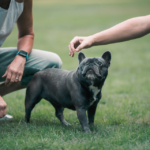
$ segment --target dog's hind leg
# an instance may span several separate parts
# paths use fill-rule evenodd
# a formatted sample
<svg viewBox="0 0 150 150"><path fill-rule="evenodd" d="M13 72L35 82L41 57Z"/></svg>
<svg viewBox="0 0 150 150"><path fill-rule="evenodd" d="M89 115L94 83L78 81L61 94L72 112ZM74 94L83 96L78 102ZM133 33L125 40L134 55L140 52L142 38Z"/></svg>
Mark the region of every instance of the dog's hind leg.
<svg viewBox="0 0 150 150"><path fill-rule="evenodd" d="M64 108L60 106L61 107L56 106L58 107L55 107L55 114L58 119L59 119L62 124L67 126L72 125L70 124L64 119L64 115L63 114Z"/></svg>
<svg viewBox="0 0 150 150"><path fill-rule="evenodd" d="M32 109L34 108L37 103L41 100L41 97L35 97L34 99L30 99L26 98L25 103L25 114L26 112L25 116L25 120L28 124L29 123Z"/></svg>
<svg viewBox="0 0 150 150"><path fill-rule="evenodd" d="M25 114L26 112L25 117L25 121L28 122L30 121L31 112L32 110L39 101L40 103L41 98L42 99L39 95L40 95L40 91L41 91L37 86L36 84L32 84L32 81L31 81L28 86L27 88L25 102Z"/></svg>

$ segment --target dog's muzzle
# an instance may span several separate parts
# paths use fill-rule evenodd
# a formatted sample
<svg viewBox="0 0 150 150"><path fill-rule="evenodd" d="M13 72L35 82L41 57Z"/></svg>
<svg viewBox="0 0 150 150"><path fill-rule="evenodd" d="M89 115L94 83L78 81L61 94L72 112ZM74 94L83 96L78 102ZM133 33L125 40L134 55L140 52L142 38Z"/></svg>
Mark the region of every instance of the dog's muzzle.
<svg viewBox="0 0 150 150"><path fill-rule="evenodd" d="M87 74L94 74L98 77L101 78L102 77L97 66L89 67L90 66L85 66L82 72L82 75L85 76Z"/></svg>

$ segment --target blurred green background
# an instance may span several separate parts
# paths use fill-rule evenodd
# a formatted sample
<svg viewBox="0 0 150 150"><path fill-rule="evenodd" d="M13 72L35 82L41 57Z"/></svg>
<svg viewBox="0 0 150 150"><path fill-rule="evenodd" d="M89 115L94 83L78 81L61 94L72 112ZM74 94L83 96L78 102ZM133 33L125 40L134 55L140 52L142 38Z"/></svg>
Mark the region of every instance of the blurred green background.
<svg viewBox="0 0 150 150"><path fill-rule="evenodd" d="M0 135L0 146L4 149L26 149L81 149L93 149L97 150L102 149L112 149L116 150L127 149L149 149L150 145L150 93L150 66L149 62L150 58L150 35L135 40L102 46L98 46L83 50L82 51L88 57L100 56L107 50L111 51L112 55L112 59L108 77L103 88L103 96L97 110L95 120L95 127L91 129L93 134L87 135L83 133L79 124L76 113L71 110L65 110L65 119L73 125L67 128L61 125L54 115L54 108L47 102L43 100L36 107L32 113L31 123L27 126L24 122L24 102L25 90L15 92L4 97L8 105L8 113L14 116L14 119L10 122L0 123L1 134ZM63 62L63 66L62 69L71 70L76 69L78 65L77 52L74 58L70 58L68 47L69 43L74 36L88 36L111 27L123 21L133 17L148 15L150 11L150 0L144 0L78 0L74 1L64 0L58 0L54 1L48 0L35 0L33 3L34 26L35 36L34 48L55 52L60 56ZM17 39L17 28L16 28L5 42L3 46L6 47L16 47Z"/></svg>

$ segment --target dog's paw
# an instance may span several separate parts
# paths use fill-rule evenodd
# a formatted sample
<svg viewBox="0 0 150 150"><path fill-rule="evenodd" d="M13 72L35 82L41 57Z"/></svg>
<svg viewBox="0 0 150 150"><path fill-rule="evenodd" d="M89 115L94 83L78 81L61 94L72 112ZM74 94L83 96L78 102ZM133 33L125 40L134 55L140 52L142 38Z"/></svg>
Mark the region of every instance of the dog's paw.
<svg viewBox="0 0 150 150"><path fill-rule="evenodd" d="M83 131L88 134L91 133L90 129L86 130Z"/></svg>
<svg viewBox="0 0 150 150"><path fill-rule="evenodd" d="M69 123L67 123L66 126L73 126Z"/></svg>
<svg viewBox="0 0 150 150"><path fill-rule="evenodd" d="M71 126L71 124L65 121L61 123L66 126Z"/></svg>

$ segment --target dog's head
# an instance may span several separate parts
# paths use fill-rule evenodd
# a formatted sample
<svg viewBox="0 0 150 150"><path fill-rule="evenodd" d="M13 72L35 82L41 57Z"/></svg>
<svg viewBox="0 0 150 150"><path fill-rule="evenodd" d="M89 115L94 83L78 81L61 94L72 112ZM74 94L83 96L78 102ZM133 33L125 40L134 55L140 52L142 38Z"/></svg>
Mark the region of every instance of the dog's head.
<svg viewBox="0 0 150 150"><path fill-rule="evenodd" d="M81 51L78 55L79 65L77 70L78 78L79 78L81 82L85 82L85 81L92 84L99 84L100 82L105 80L107 76L108 72L108 68L110 65L111 57L111 53L108 51L106 51L101 57L87 58L85 56Z"/></svg>

